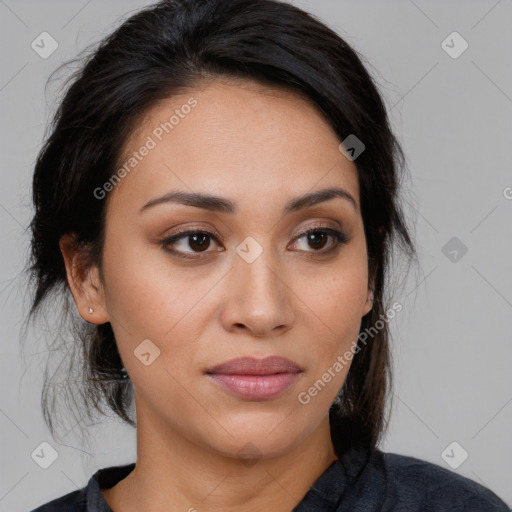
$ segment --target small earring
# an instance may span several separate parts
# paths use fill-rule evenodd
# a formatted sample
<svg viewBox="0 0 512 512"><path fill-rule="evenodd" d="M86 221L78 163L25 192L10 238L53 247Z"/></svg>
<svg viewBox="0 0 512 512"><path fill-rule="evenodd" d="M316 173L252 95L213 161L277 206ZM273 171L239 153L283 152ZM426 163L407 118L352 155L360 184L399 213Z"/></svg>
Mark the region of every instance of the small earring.
<svg viewBox="0 0 512 512"><path fill-rule="evenodd" d="M93 314L94 310L92 307L89 307L89 314Z"/></svg>

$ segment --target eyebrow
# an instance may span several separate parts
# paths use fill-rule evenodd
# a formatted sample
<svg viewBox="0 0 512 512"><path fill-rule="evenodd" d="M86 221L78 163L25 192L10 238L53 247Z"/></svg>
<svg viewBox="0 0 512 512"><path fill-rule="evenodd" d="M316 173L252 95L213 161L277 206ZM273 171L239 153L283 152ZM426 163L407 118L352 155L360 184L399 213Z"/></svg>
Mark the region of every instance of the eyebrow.
<svg viewBox="0 0 512 512"><path fill-rule="evenodd" d="M176 203L199 208L215 212L233 214L237 212L237 206L233 201L220 197L212 195L193 192L173 191L162 196L152 199L139 209L140 213L160 204L169 203ZM357 212L357 204L354 198L349 192L342 188L338 187L332 187L323 189L297 197L287 203L283 209L283 214L286 215L318 204L336 198L344 199L351 203Z"/></svg>

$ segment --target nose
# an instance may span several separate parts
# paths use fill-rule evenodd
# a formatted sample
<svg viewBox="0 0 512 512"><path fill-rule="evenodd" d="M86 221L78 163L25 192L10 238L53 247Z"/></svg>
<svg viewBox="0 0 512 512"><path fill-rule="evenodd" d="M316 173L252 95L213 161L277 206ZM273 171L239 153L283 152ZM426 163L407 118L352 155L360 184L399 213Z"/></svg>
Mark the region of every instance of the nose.
<svg viewBox="0 0 512 512"><path fill-rule="evenodd" d="M271 338L282 334L291 328L295 319L293 303L295 297L286 278L286 273L282 272L271 258L270 251L265 251L253 262L249 263L239 256L235 255L233 266L224 284L226 288L221 313L221 321L225 329L230 332L238 331L247 333L254 337L263 338Z"/></svg>

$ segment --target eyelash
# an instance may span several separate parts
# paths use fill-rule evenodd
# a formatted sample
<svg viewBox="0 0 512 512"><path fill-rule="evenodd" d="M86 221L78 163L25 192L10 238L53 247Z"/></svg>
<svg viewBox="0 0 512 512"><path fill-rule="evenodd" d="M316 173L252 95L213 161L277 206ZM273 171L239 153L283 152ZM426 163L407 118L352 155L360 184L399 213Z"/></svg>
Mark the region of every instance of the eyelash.
<svg viewBox="0 0 512 512"><path fill-rule="evenodd" d="M192 256L186 253L170 249L168 246L188 236L197 234L209 236L217 242L219 242L220 234L198 229L192 229L179 232L172 236L159 241L159 243L165 251L184 259L199 259L203 257L201 252L195 253L198 256ZM338 249L340 245L346 245L349 241L348 237L342 232L335 229L319 225L317 225L302 232L293 240L296 241L312 233L324 233L331 237L334 241L333 246L329 249L325 250L311 251L304 251L307 252L312 252L321 255L327 255ZM206 252L218 252L216 251L203 251Z"/></svg>

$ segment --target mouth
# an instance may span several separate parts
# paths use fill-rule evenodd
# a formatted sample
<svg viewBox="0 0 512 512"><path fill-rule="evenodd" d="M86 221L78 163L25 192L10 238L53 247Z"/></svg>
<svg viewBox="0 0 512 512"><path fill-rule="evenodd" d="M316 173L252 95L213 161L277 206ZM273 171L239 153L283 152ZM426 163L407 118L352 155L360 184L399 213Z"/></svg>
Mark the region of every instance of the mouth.
<svg viewBox="0 0 512 512"><path fill-rule="evenodd" d="M243 399L260 401L276 397L284 393L297 379L303 370L299 365L287 359L276 356L271 356L263 359L258 359L250 357L244 357L231 360L216 366L206 371L206 375L214 382L231 394Z"/></svg>

